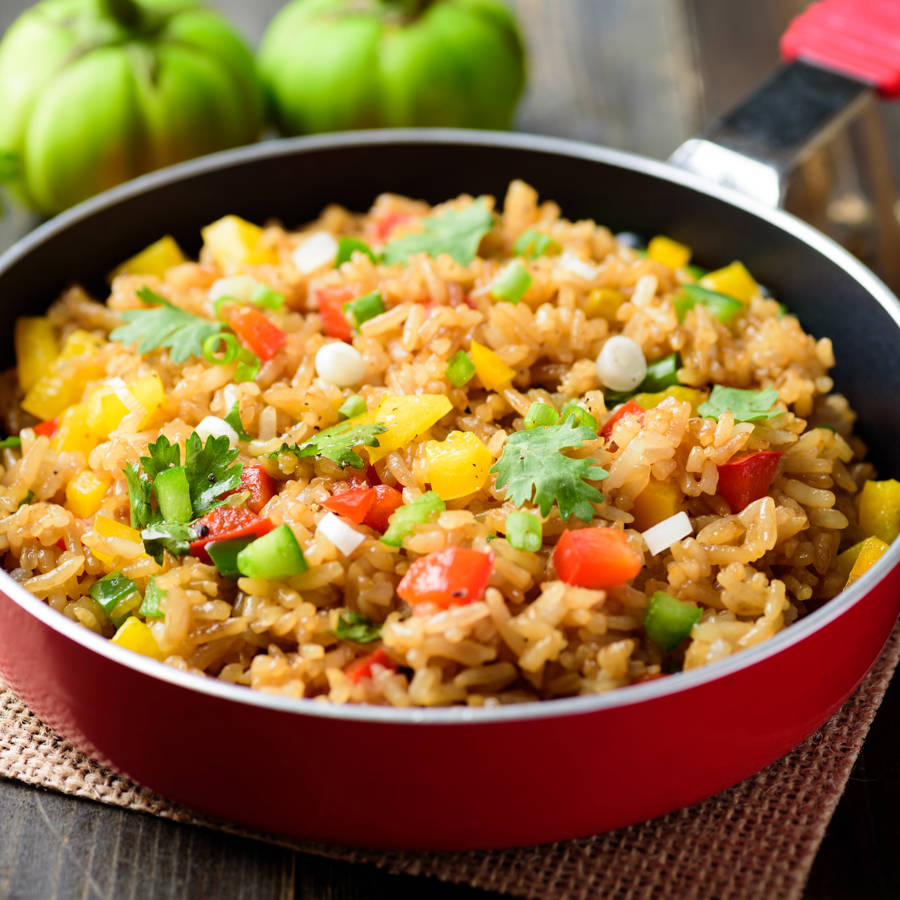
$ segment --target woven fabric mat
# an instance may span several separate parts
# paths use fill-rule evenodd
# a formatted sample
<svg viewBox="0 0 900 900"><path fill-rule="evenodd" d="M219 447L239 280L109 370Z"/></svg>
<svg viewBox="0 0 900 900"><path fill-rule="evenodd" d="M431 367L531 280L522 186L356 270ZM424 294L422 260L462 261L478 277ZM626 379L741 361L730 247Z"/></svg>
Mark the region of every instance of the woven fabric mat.
<svg viewBox="0 0 900 900"><path fill-rule="evenodd" d="M344 861L373 864L397 873L431 877L526 898L708 898L800 898L816 853L900 656L900 625L859 689L819 731L782 759L737 786L688 809L618 831L582 839L510 851L435 853L367 851L307 843L247 830L195 814L95 764L48 729L11 692L0 690L0 776L181 822L221 830Z"/></svg>

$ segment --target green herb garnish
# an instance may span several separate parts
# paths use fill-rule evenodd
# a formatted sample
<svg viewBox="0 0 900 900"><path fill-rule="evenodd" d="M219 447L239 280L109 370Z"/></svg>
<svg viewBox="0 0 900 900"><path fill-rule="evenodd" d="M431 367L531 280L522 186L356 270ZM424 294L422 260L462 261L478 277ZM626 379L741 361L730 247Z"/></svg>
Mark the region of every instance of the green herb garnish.
<svg viewBox="0 0 900 900"><path fill-rule="evenodd" d="M462 350L458 350L449 360L445 372L446 376L450 383L456 387L461 387L468 383L476 373L476 369L474 364L468 354Z"/></svg>
<svg viewBox="0 0 900 900"><path fill-rule="evenodd" d="M29 505L33 502L35 495L32 490L28 490L26 494L20 502L19 501L18 507L21 507L23 505Z"/></svg>
<svg viewBox="0 0 900 900"><path fill-rule="evenodd" d="M374 264L377 260L376 255L366 242L358 238L345 236L338 239L338 249L335 261L335 268L340 267L344 263L350 261L354 252L360 252L365 254Z"/></svg>
<svg viewBox="0 0 900 900"><path fill-rule="evenodd" d="M162 618L165 615L161 608L161 601L166 597L166 592L158 586L155 575L149 579L140 608L138 609L138 613L145 618L152 619Z"/></svg>
<svg viewBox="0 0 900 900"><path fill-rule="evenodd" d="M382 626L373 622L363 615L353 610L349 610L340 616L338 623L332 634L340 639L362 644L370 643L380 639Z"/></svg>
<svg viewBox="0 0 900 900"><path fill-rule="evenodd" d="M519 236L513 247L514 254L530 260L536 259L546 254L558 253L561 249L560 245L548 235L535 229L528 229Z"/></svg>
<svg viewBox="0 0 900 900"><path fill-rule="evenodd" d="M338 409L338 414L345 419L350 419L367 412L367 406L365 401L360 395L350 395Z"/></svg>
<svg viewBox="0 0 900 900"><path fill-rule="evenodd" d="M404 537L413 531L413 525L425 522L446 509L445 503L435 491L429 491L410 503L400 507L391 516L389 526L380 540L387 545L400 547Z"/></svg>
<svg viewBox="0 0 900 900"><path fill-rule="evenodd" d="M546 518L555 502L562 518L567 521L572 515L588 523L595 516L592 503L602 501L603 494L587 481L599 481L609 474L591 459L576 459L562 454L564 449L581 447L583 443L597 438L596 432L590 428L567 423L555 426L541 426L512 433L507 439L500 459L489 470L496 474L496 488L507 487L507 495L514 504L520 506L527 502L534 502Z"/></svg>
<svg viewBox="0 0 900 900"><path fill-rule="evenodd" d="M509 544L516 549L532 552L537 552L541 547L543 542L542 535L542 523L539 517L526 511L518 511L510 513L507 517L505 525L506 537Z"/></svg>
<svg viewBox="0 0 900 900"><path fill-rule="evenodd" d="M376 436L386 431L386 427L380 424L353 426L347 421L318 433L302 443L289 445L285 442L279 450L266 455L272 458L287 452L301 458L320 456L330 459L343 467L349 466L359 469L365 468L366 463L353 449L361 445L377 447L379 443Z"/></svg>
<svg viewBox="0 0 900 900"><path fill-rule="evenodd" d="M719 385L715 385L706 401L698 407L698 412L701 417L709 417L717 419L724 413L730 411L736 422L755 422L775 417L781 414L781 410L772 408L778 399L778 392L773 388L767 388L761 391L732 388Z"/></svg>
<svg viewBox="0 0 900 900"><path fill-rule="evenodd" d="M20 436L14 435L15 436L10 436L0 441L0 449L13 449L21 447L22 441Z"/></svg>
<svg viewBox="0 0 900 900"><path fill-rule="evenodd" d="M706 307L712 316L727 326L745 310L745 306L739 300L703 287L696 284L684 283L682 287L681 294L673 300L679 322L683 322L689 310L698 305Z"/></svg>
<svg viewBox="0 0 900 900"><path fill-rule="evenodd" d="M483 197L462 209L451 209L423 220L423 230L397 239L385 245L382 252L382 259L386 264L404 263L411 256L417 253L424 253L435 258L446 253L462 266L469 266L477 253L481 240L493 225L493 217Z"/></svg>
<svg viewBox="0 0 900 900"><path fill-rule="evenodd" d="M522 298L533 283L533 278L523 264L518 260L514 260L503 269L496 277L490 289L490 295L495 299L517 304Z"/></svg>
<svg viewBox="0 0 900 900"><path fill-rule="evenodd" d="M342 305L342 309L352 325L358 329L364 322L385 312L385 305L380 291L376 290L357 298Z"/></svg>
<svg viewBox="0 0 900 900"><path fill-rule="evenodd" d="M249 441L253 438L243 429L239 407L239 400L235 402L223 420L235 431L240 441Z"/></svg>
<svg viewBox="0 0 900 900"><path fill-rule="evenodd" d="M117 626L121 624L136 607L141 603L141 597L135 582L117 570L108 574L93 584L89 591L90 596L97 602L112 623Z"/></svg>
<svg viewBox="0 0 900 900"><path fill-rule="evenodd" d="M126 310L121 315L127 324L116 329L110 335L110 339L125 344L136 344L139 353L145 354L159 348L168 348L173 362L179 365L191 356L202 357L204 341L222 330L223 325L192 314L171 303L145 286L137 291L138 298L153 308Z"/></svg>

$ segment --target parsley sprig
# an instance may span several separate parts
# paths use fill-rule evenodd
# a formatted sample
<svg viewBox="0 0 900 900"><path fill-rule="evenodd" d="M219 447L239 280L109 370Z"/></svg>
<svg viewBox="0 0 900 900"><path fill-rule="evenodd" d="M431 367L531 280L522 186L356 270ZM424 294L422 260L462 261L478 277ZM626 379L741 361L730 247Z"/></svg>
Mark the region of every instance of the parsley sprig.
<svg viewBox="0 0 900 900"><path fill-rule="evenodd" d="M700 416L718 419L725 411L730 411L736 422L754 422L772 418L781 414L781 410L772 408L778 399L778 391L771 387L760 391L732 388L721 385L715 385L706 401L697 408Z"/></svg>
<svg viewBox="0 0 900 900"><path fill-rule="evenodd" d="M209 436L204 444L197 432L192 432L185 444L184 468L189 492L192 516L190 522L166 521L160 512L158 498L154 489L154 482L160 473L181 465L181 451L178 444L172 444L164 435L148 446L148 455L141 457L139 466L128 463L124 469L128 486L132 527L140 529L146 551L160 563L166 550L176 557L188 552L189 543L199 536L191 523L226 502L225 495L239 487L243 465L235 460L239 451L231 449L227 437Z"/></svg>
<svg viewBox="0 0 900 900"><path fill-rule="evenodd" d="M595 511L591 503L603 501L603 493L587 482L605 479L609 474L591 459L576 459L565 455L562 450L581 447L583 443L597 438L596 432L588 426L575 426L570 421L557 426L542 426L512 433L507 439L500 458L489 470L496 474L496 488L506 487L508 498L518 506L532 501L546 518L555 502L562 518L566 521L573 515L587 523L593 519Z"/></svg>
<svg viewBox="0 0 900 900"><path fill-rule="evenodd" d="M342 467L350 466L359 469L365 468L366 463L360 455L355 452L354 448L363 445L373 447L380 446L376 436L387 430L385 426L379 424L355 426L345 422L318 433L302 443L290 445L285 443L275 452L266 454L270 457L276 457L282 453L291 453L299 458L322 456L332 460Z"/></svg>
<svg viewBox="0 0 900 900"><path fill-rule="evenodd" d="M481 240L493 225L493 217L483 197L462 209L449 209L440 214L423 219L423 230L397 239L386 244L381 255L384 262L390 264L404 262L414 254L423 252L434 258L446 253L463 266L470 265L476 254Z"/></svg>
<svg viewBox="0 0 900 900"><path fill-rule="evenodd" d="M332 633L341 640L348 640L360 644L370 643L380 639L382 628L380 624L374 623L365 616L353 610L348 610L340 616L336 628Z"/></svg>

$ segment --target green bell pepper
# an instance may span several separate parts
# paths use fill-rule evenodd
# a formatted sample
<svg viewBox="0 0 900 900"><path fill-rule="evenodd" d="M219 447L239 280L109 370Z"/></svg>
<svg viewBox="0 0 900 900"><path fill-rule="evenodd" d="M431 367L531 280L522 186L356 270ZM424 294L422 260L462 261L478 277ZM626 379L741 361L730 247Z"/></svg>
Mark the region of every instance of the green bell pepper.
<svg viewBox="0 0 900 900"><path fill-rule="evenodd" d="M509 128L525 78L524 52L518 26L508 7L500 0L293 0L270 22L258 54L260 71L281 129L290 134L368 127L439 126Z"/></svg>
<svg viewBox="0 0 900 900"><path fill-rule="evenodd" d="M191 157L254 141L263 126L264 100L251 52L224 17L189 0L44 0L19 16L0 43L0 158L11 154L17 162L13 186L22 200L42 212L51 214L129 178Z"/></svg>

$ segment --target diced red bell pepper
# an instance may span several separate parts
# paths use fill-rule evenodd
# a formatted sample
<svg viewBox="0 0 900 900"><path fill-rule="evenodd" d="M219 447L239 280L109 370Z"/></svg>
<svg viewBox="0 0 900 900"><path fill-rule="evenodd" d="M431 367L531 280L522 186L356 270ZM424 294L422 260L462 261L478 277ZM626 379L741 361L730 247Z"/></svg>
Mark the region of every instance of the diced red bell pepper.
<svg viewBox="0 0 900 900"><path fill-rule="evenodd" d="M246 507L255 513L259 513L262 508L276 492L275 481L266 470L264 466L255 464L245 464L242 470L240 484L236 490L228 493L249 492L250 495L246 503Z"/></svg>
<svg viewBox="0 0 900 900"><path fill-rule="evenodd" d="M645 411L635 400L629 400L617 409L603 426L599 433L601 437L609 439L616 424L625 416L629 415L637 417L640 423L643 423Z"/></svg>
<svg viewBox="0 0 900 900"><path fill-rule="evenodd" d="M392 212L386 214L375 220L372 226L372 233L375 240L379 242L386 241L391 231L398 225L404 222L411 220L412 216L408 214L396 212Z"/></svg>
<svg viewBox="0 0 900 900"><path fill-rule="evenodd" d="M396 671L397 666L384 649L380 648L372 653L353 661L345 670L345 675L353 684L357 684L361 679L372 676L372 667L378 665Z"/></svg>
<svg viewBox="0 0 900 900"><path fill-rule="evenodd" d="M397 595L414 607L423 604L430 604L441 609L467 604L480 600L484 593L494 565L494 553L453 546L427 555L413 562L397 588Z"/></svg>
<svg viewBox="0 0 900 900"><path fill-rule="evenodd" d="M330 288L322 288L315 293L323 328L326 335L346 342L352 341L352 328L343 310L343 305L353 300L356 295L353 289L344 287L334 287Z"/></svg>
<svg viewBox="0 0 900 900"><path fill-rule="evenodd" d="M728 504L733 514L740 512L750 503L766 495L772 483L782 452L766 450L739 454L727 463L718 466L718 493Z"/></svg>
<svg viewBox="0 0 900 900"><path fill-rule="evenodd" d="M260 537L273 530L273 523L267 518L261 518L245 507L218 507L195 522L194 527L202 535L190 545L190 553L205 563L213 564L206 550L206 545L213 541L220 541L244 537Z"/></svg>
<svg viewBox="0 0 900 900"><path fill-rule="evenodd" d="M355 487L333 495L322 503L325 508L337 514L345 517L357 524L361 524L369 513L375 501L375 489L370 487Z"/></svg>
<svg viewBox="0 0 900 900"><path fill-rule="evenodd" d="M53 418L39 423L33 427L34 434L52 437L58 429L59 425L59 417L55 417Z"/></svg>
<svg viewBox="0 0 900 900"><path fill-rule="evenodd" d="M641 559L630 546L623 530L605 527L592 527L583 529L564 531L553 551L553 562L560 578L568 584L594 589L616 587L635 577L641 569Z"/></svg>
<svg viewBox="0 0 900 900"><path fill-rule="evenodd" d="M257 309L247 306L231 306L226 308L225 314L229 325L245 345L263 361L269 361L287 341L287 335L263 313Z"/></svg>
<svg viewBox="0 0 900 900"><path fill-rule="evenodd" d="M324 507L349 519L357 524L363 524L383 533L387 528L390 515L403 504L402 494L394 488L387 485L380 484L373 487L365 487L357 486L337 493L322 503Z"/></svg>
<svg viewBox="0 0 900 900"><path fill-rule="evenodd" d="M371 489L374 494L374 501L362 523L383 534L387 530L390 517L403 503L402 493L395 488L384 484L379 484Z"/></svg>

